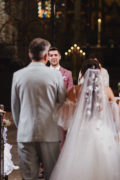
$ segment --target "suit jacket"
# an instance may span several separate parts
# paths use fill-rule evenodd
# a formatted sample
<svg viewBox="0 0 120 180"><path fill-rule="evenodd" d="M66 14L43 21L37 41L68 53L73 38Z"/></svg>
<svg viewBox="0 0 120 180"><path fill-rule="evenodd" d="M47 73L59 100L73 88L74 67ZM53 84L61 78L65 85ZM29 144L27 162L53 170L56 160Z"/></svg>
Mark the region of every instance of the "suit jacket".
<svg viewBox="0 0 120 180"><path fill-rule="evenodd" d="M63 79L65 84L65 86L68 92L69 88L70 90L73 85L73 83L72 72L60 66L60 69L59 70L62 74Z"/></svg>
<svg viewBox="0 0 120 180"><path fill-rule="evenodd" d="M61 138L60 133L61 135L60 130L56 123L53 120L53 113L57 102L62 103L64 102L66 95L65 87L64 84L63 79L60 72L59 71L55 71L46 66L42 63L38 62L32 62L26 67L14 73L13 78L12 88L11 103L13 118L14 122L16 125L18 129L17 136L17 141L20 142L52 142L59 141Z"/></svg>

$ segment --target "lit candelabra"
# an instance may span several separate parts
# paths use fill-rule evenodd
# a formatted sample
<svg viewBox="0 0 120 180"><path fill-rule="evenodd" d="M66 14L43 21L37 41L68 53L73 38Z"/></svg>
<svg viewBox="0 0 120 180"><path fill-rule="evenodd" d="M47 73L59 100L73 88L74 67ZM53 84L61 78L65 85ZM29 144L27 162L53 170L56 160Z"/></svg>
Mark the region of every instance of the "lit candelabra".
<svg viewBox="0 0 120 180"><path fill-rule="evenodd" d="M85 58L86 57L86 53L81 49L81 47L76 44L72 45L74 46L70 46L72 47L65 52L65 57L66 59L70 59L71 58L72 59L73 67L72 72L73 70L73 79L76 84L77 78L77 76L81 66L82 62Z"/></svg>
<svg viewBox="0 0 120 180"><path fill-rule="evenodd" d="M80 48L81 47L76 44L72 45L74 46L71 46L70 50L69 48L68 51L65 52L65 56L69 56L70 55L75 54L85 57L86 53Z"/></svg>

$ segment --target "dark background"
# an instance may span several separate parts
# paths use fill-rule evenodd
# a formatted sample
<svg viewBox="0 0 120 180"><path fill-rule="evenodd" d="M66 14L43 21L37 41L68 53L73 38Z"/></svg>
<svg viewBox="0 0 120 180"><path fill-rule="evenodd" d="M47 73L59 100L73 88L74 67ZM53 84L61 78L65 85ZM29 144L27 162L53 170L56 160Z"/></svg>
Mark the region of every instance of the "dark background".
<svg viewBox="0 0 120 180"><path fill-rule="evenodd" d="M38 1L36 0L0 0L0 66L0 103L5 105L5 109L10 112L10 103L11 85L13 72L25 66L30 62L28 58L28 46L31 40L36 37L41 37L46 39L50 41L52 45L57 46L60 50L62 54L62 58L61 63L64 67L71 70L75 75L74 79L74 83L76 83L79 70L83 61L92 54L94 54L99 57L102 65L104 67L108 70L110 77L110 84L116 96L118 96L118 89L117 85L120 80L120 13L120 2L116 0L56 0L51 0L54 5L55 2L56 8L56 13L53 13L51 18L38 18ZM79 55L72 54L68 57L65 56L65 52L76 43L86 54L85 58ZM97 21L98 17L102 19L101 34L101 45L98 49L97 44L97 31L98 33L97 25ZM75 59L76 55L76 66L73 66Z"/></svg>

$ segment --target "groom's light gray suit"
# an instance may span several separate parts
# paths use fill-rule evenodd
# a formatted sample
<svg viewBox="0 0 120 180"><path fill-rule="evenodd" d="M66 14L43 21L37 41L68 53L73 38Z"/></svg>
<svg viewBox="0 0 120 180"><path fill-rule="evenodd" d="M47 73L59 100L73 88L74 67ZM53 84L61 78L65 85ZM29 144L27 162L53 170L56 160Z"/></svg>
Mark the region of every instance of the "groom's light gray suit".
<svg viewBox="0 0 120 180"><path fill-rule="evenodd" d="M24 171L23 175L24 179L28 179L29 173L30 164L32 161L32 167L33 171L30 179L33 180L37 179L38 172L39 168L39 164L37 156L38 154L40 159L41 157L44 164L46 176L46 179L49 179L49 176L59 153L59 147L58 145L61 138L60 134L61 134L60 128L57 125L53 120L52 116L57 102L62 103L64 102L66 95L63 79L61 74L59 71L51 69L42 63L38 62L32 62L26 67L14 73L12 87L11 104L14 123L15 123L18 129L17 136L18 148L20 163ZM30 154L31 159L26 159L26 148L27 150L27 155Z"/></svg>

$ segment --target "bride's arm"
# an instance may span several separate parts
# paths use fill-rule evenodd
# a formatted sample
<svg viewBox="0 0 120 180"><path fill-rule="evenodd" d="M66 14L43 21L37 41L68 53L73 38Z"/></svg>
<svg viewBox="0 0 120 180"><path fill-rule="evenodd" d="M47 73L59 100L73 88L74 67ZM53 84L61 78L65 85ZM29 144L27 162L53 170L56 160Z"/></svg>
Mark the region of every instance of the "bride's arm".
<svg viewBox="0 0 120 180"><path fill-rule="evenodd" d="M81 85L78 85L74 86L69 90L67 95L67 99L73 102L74 103L76 103L80 90Z"/></svg>
<svg viewBox="0 0 120 180"><path fill-rule="evenodd" d="M107 95L109 101L115 101L115 97L113 92L111 88L108 86L106 87L105 87Z"/></svg>
<svg viewBox="0 0 120 180"><path fill-rule="evenodd" d="M80 86L73 86L68 92L66 101L65 101L63 105L57 108L57 106L55 111L54 114L54 119L57 123L60 126L66 130L68 129L72 120L73 115L76 107L77 98L79 93Z"/></svg>
<svg viewBox="0 0 120 180"><path fill-rule="evenodd" d="M115 122L117 129L117 130L119 134L120 137L120 111L118 106L115 100L115 97L111 88L110 87L106 87L108 99L110 102L113 115L113 118Z"/></svg>

